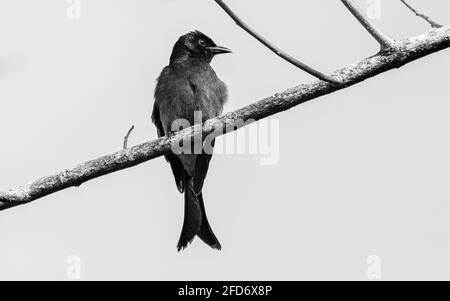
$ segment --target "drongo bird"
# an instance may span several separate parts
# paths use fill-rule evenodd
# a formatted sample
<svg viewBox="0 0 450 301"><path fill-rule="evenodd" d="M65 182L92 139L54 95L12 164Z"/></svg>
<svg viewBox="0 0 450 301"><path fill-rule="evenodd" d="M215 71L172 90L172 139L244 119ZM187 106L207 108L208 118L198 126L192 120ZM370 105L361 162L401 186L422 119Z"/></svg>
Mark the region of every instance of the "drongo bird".
<svg viewBox="0 0 450 301"><path fill-rule="evenodd" d="M154 95L155 99L152 116L152 120L157 128L158 136L166 136L172 133L172 124L178 120L187 120L191 126L217 116L221 114L225 102L227 98L227 87L218 77L210 65L211 61L215 55L231 52L228 48L217 46L211 38L198 31L193 31L181 36L175 44L170 59L170 63L162 71L158 79ZM185 248L197 236L212 248L220 250L221 246L210 226L206 214L202 192L202 188L208 169L212 151L202 151L196 152L176 154L172 152L164 156L170 164L179 191L184 194L185 205L184 212L184 223L177 247L179 251ZM201 119L193 117L201 113ZM214 139L210 144L214 147Z"/></svg>

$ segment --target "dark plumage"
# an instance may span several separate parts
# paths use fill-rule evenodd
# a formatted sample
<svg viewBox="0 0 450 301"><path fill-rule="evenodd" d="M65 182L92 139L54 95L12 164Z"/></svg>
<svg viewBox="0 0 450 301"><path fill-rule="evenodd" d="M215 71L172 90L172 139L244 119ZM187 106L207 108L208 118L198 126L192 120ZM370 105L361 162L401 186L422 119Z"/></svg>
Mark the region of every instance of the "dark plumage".
<svg viewBox="0 0 450 301"><path fill-rule="evenodd" d="M218 46L208 37L199 31L194 31L180 37L173 47L169 65L165 67L157 81L155 92L155 101L152 116L153 122L157 128L158 136L165 136L171 133L173 122L178 119L188 120L190 125L194 125L194 112L200 111L202 115L202 123L206 120L220 115L227 97L227 90L225 85L218 77L209 64L216 54L232 52L228 49ZM196 235L213 248L221 250L221 245L212 231L206 216L202 193L203 183L207 173L211 157L210 153L202 152L198 154L184 154L176 155L172 153L165 156L166 160L170 163L179 192L184 193L185 205L185 213L183 227L177 247L179 251L187 247Z"/></svg>

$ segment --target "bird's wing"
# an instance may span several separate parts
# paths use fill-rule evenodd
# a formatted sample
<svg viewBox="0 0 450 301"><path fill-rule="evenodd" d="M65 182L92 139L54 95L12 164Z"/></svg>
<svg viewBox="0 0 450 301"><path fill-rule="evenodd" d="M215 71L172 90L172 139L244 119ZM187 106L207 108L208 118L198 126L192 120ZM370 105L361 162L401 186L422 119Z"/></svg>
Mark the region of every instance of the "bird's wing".
<svg viewBox="0 0 450 301"><path fill-rule="evenodd" d="M172 153L169 153L165 155L166 160L170 163L171 167L175 180L178 189L182 194L186 188L187 179L187 175L185 170L182 164L176 155ZM157 128L158 137L162 137L165 136L164 129L161 123L160 115L159 110L158 103L155 99L154 108L153 106L152 118L151 116L153 122Z"/></svg>

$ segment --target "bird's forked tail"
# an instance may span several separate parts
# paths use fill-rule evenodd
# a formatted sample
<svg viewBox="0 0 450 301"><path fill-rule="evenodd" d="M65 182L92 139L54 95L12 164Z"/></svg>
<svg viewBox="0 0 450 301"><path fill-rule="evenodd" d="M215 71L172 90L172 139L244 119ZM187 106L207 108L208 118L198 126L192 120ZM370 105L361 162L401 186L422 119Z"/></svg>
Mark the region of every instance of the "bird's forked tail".
<svg viewBox="0 0 450 301"><path fill-rule="evenodd" d="M220 243L214 234L210 226L206 215L203 198L201 191L197 196L189 185L185 191L184 197L185 199L185 211L182 231L177 245L178 251L185 249L192 241L196 235L203 241L211 247L218 250L222 249Z"/></svg>

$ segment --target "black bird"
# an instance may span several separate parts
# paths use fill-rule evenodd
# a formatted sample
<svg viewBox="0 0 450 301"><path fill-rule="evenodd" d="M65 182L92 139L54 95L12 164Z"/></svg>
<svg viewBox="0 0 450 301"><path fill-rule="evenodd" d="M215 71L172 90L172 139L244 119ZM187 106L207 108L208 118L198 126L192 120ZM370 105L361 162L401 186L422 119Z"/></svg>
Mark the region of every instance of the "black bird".
<svg viewBox="0 0 450 301"><path fill-rule="evenodd" d="M157 81L155 92L155 99L152 116L152 120L157 128L159 137L172 134L172 122L181 119L187 120L192 127L195 122L199 123L220 115L227 97L227 89L225 85L218 77L210 65L212 58L218 54L231 52L228 48L217 46L211 38L198 31L194 31L180 37L173 47L169 65L164 68ZM177 247L179 251L185 248L194 239L196 235L212 248L220 250L221 246L210 226L206 215L202 193L202 188L207 172L212 153L203 151L198 154L179 154L169 153L165 157L170 164L179 191L184 194L185 206L184 223ZM194 120L194 112L201 112L202 121ZM210 145L214 147L214 140Z"/></svg>

